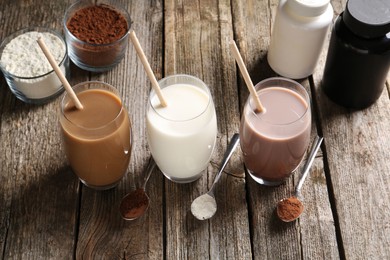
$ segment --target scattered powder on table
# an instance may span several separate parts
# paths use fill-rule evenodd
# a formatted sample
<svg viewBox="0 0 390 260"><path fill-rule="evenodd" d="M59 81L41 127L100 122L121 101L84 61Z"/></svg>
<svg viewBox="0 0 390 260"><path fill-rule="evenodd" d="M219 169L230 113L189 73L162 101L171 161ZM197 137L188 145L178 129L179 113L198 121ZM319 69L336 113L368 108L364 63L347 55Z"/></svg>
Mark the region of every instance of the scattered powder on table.
<svg viewBox="0 0 390 260"><path fill-rule="evenodd" d="M215 213L217 209L216 201L213 197L206 193L200 196L193 201L191 205L191 211L192 213L197 219L202 220L208 219L212 217Z"/></svg>
<svg viewBox="0 0 390 260"><path fill-rule="evenodd" d="M95 5L83 8L75 12L73 16L67 21L67 27L70 32L80 40L92 44L108 44L116 41L126 34L129 26L124 16L120 13L112 8L108 5L100 4L102 5Z"/></svg>
<svg viewBox="0 0 390 260"><path fill-rule="evenodd" d="M291 198L284 199L278 203L277 208L277 214L280 219L284 221L289 222L294 220L298 217L300 216L304 209L303 204L295 197L289 197Z"/></svg>

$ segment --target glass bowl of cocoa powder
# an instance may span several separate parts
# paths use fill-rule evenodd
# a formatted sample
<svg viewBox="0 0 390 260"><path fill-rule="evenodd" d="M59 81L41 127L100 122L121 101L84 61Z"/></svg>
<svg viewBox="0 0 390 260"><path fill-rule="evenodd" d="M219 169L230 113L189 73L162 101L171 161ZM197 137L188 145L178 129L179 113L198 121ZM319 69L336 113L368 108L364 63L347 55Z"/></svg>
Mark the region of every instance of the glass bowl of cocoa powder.
<svg viewBox="0 0 390 260"><path fill-rule="evenodd" d="M106 0L96 3L89 0L83 0L75 3L69 7L65 13L63 22L65 38L67 44L69 57L73 63L82 69L93 72L101 72L109 70L116 66L124 58L128 42L128 37L131 25L131 19L127 10L123 7L114 1Z"/></svg>

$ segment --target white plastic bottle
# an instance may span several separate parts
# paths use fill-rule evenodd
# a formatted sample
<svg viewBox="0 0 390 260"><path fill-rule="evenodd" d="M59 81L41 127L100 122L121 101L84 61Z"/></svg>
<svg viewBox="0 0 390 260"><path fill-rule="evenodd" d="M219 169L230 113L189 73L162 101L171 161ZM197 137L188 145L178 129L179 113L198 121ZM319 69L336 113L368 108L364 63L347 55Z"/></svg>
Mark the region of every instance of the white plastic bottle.
<svg viewBox="0 0 390 260"><path fill-rule="evenodd" d="M329 0L280 0L275 19L267 58L270 66L278 74L289 78L298 79L306 77L312 74L316 65L326 37L327 32L333 19L333 9Z"/></svg>

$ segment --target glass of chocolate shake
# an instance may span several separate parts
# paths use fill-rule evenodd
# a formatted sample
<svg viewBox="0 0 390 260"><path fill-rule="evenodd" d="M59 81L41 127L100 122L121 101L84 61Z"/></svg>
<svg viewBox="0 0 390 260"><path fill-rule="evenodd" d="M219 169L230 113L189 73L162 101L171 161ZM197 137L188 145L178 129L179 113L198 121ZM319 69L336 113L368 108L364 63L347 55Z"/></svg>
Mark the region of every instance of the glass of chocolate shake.
<svg viewBox="0 0 390 260"><path fill-rule="evenodd" d="M127 171L130 159L132 143L131 125L127 111L122 103L118 93L114 87L103 82L93 81L80 83L73 87L74 90L84 109L77 109L72 100L66 92L60 104L60 126L65 152L70 165L74 172L85 185L92 188L100 190L110 189L117 185Z"/></svg>
<svg viewBox="0 0 390 260"><path fill-rule="evenodd" d="M248 98L244 108L240 126L240 141L245 165L250 176L258 183L269 186L281 185L294 171L299 165L309 145L311 128L311 118L310 99L308 94L301 84L292 80L280 77L275 77L266 79L258 83L255 87L256 91L265 109L262 113L257 112L255 104L251 94Z"/></svg>

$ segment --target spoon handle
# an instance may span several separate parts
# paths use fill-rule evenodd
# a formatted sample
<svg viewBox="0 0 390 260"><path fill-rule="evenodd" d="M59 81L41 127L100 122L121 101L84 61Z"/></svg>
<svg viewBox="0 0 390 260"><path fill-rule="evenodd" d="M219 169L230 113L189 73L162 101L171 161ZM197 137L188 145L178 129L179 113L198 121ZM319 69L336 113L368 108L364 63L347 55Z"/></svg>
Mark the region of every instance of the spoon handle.
<svg viewBox="0 0 390 260"><path fill-rule="evenodd" d="M212 192L214 186L218 181L231 156L236 148L239 142L240 138L238 133L235 133L232 137L229 144L227 149L224 155L224 157L221 163L219 172L218 172L210 189L209 192Z"/></svg>
<svg viewBox="0 0 390 260"><path fill-rule="evenodd" d="M149 163L147 167L146 174L144 181L143 185L142 183L142 187L145 191L146 185L150 177L152 172L156 165L155 161L154 161L153 157L151 157Z"/></svg>
<svg viewBox="0 0 390 260"><path fill-rule="evenodd" d="M302 176L296 188L296 195L298 196L300 191L307 176L309 172L309 170L314 160L315 156L317 153L323 140L323 137L321 137L317 136L311 149L310 153L303 170Z"/></svg>

